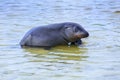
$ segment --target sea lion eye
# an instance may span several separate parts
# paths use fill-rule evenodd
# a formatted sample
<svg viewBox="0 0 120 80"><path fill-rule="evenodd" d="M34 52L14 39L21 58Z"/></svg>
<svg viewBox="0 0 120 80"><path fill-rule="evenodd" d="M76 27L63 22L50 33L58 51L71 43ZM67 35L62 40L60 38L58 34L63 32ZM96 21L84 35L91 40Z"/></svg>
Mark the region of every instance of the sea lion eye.
<svg viewBox="0 0 120 80"><path fill-rule="evenodd" d="M79 31L77 27L75 27L74 31L77 32Z"/></svg>

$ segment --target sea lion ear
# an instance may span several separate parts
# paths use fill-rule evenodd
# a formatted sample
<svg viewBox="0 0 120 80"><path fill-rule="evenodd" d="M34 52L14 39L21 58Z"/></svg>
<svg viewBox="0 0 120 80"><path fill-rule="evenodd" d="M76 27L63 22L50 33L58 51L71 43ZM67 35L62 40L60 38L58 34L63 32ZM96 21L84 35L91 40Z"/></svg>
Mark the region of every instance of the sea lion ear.
<svg viewBox="0 0 120 80"><path fill-rule="evenodd" d="M72 29L70 27L66 27L66 29Z"/></svg>

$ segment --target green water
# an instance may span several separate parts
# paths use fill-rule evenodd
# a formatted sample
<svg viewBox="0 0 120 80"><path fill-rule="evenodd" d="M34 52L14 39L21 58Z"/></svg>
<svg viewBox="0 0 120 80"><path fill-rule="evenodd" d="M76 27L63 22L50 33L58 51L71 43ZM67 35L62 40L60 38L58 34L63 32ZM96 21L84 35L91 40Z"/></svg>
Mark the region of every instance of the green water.
<svg viewBox="0 0 120 80"><path fill-rule="evenodd" d="M120 0L0 0L0 80L120 80ZM33 27L46 24L57 23L61 22L65 22L67 21L76 22L80 24L89 32L90 36L86 39L82 39L84 44L78 47L76 46L59 46L55 47L50 50L46 50L38 48L24 48L24 49L19 46L19 42L23 36L27 31Z"/></svg>

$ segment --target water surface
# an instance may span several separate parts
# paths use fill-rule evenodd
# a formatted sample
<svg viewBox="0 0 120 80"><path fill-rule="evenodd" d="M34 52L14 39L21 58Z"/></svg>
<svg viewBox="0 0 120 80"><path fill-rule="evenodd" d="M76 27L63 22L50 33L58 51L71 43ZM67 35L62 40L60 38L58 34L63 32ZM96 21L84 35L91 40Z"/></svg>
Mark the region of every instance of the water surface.
<svg viewBox="0 0 120 80"><path fill-rule="evenodd" d="M120 80L120 1L118 0L89 0L91 1L85 0L5 0L0 0L0 80L56 80ZM67 46L61 46L55 47L50 50L46 50L38 48L24 48L24 49L19 46L19 42L25 33L31 28L36 26L48 24L61 22L65 22L67 21L76 22L82 25L90 34L89 38L83 39L82 39L84 44L78 47L74 46L69 47Z"/></svg>

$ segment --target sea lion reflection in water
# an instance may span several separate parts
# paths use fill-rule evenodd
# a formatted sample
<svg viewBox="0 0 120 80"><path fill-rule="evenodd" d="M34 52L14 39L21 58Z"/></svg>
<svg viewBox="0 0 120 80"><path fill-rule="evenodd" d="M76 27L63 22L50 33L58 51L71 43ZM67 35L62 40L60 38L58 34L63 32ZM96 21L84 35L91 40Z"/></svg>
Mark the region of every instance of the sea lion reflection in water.
<svg viewBox="0 0 120 80"><path fill-rule="evenodd" d="M76 45L80 45L82 43L81 38L85 38L89 36L89 34L82 26L77 23L69 22L65 22L63 23L59 23L53 24L42 26L37 27L33 28L27 32L21 41L20 44L23 48L24 46L35 47L48 47L48 48L59 45L69 45L73 44Z"/></svg>

